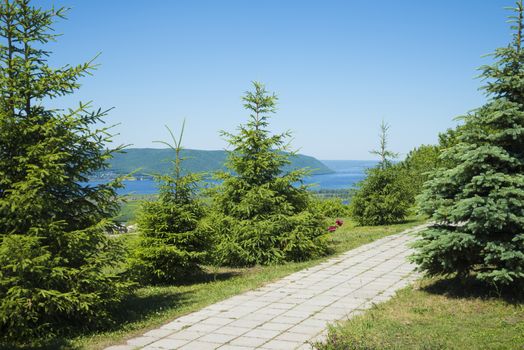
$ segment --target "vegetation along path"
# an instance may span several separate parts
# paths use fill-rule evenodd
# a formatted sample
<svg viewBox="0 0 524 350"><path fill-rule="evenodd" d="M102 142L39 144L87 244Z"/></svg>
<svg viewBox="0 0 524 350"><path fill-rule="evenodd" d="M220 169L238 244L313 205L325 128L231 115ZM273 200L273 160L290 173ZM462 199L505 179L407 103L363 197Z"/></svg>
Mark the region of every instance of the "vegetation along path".
<svg viewBox="0 0 524 350"><path fill-rule="evenodd" d="M427 225L421 225L398 234L389 236L332 258L316 266L292 274L278 281L209 306L201 310L179 318L159 328L148 332L142 336L128 340L126 345L113 346L105 350L129 350L139 348L154 350L167 349L221 349L225 350L262 349L311 349L311 342L323 340L327 325L336 321L347 319L376 303L382 302L393 296L396 290L405 286L417 278L413 265L405 259L411 253L408 244L414 239L412 234L424 229Z"/></svg>

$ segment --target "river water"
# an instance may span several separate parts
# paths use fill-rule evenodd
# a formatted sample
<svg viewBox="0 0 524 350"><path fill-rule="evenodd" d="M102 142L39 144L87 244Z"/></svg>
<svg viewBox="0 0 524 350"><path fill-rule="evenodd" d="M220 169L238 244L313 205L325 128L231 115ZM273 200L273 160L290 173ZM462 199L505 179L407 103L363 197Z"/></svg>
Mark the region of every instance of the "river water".
<svg viewBox="0 0 524 350"><path fill-rule="evenodd" d="M355 187L357 183L365 178L367 169L376 165L377 161L347 160L324 160L323 163L336 172L329 174L313 175L304 179L304 183L312 185L311 190L322 190L347 189ZM122 195L131 194L155 194L158 190L157 183L151 179L143 179L145 180L124 181L125 187L117 192ZM92 181L93 185L103 181Z"/></svg>

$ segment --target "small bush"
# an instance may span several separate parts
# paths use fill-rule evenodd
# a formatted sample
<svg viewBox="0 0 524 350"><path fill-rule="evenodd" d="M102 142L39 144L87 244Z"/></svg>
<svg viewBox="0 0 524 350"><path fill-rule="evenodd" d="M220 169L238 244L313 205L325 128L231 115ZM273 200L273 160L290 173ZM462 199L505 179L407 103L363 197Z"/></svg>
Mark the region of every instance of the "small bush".
<svg viewBox="0 0 524 350"><path fill-rule="evenodd" d="M384 225L398 223L404 221L410 207L413 201L413 192L410 187L408 173L403 165L394 165L390 159L398 157L397 153L390 151L387 147L388 142L387 134L390 126L383 121L380 126L381 130L380 137L380 149L371 151L371 153L380 156L380 161L377 167L368 170L366 179L359 183L359 188L354 192L350 206L350 213L354 220L360 225Z"/></svg>
<svg viewBox="0 0 524 350"><path fill-rule="evenodd" d="M349 205L343 203L342 199L334 197L326 199L316 199L315 203L318 209L325 217L330 218L335 218L346 217L350 215Z"/></svg>
<svg viewBox="0 0 524 350"><path fill-rule="evenodd" d="M379 167L368 170L368 177L359 184L359 189L355 192L350 205L350 213L352 218L360 225L383 225L397 223L404 221L408 213L410 207L411 192L407 187L405 173L397 166L392 165L384 167Z"/></svg>

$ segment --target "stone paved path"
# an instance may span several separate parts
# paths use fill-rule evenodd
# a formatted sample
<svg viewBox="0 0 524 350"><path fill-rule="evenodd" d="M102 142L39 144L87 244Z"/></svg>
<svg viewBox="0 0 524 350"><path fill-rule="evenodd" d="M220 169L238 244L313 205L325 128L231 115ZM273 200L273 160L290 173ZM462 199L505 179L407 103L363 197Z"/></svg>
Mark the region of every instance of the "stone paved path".
<svg viewBox="0 0 524 350"><path fill-rule="evenodd" d="M196 350L218 349L225 350L271 349L312 349L310 342L324 339L327 325L334 322L347 319L378 303L386 300L393 296L397 290L409 284L419 276L413 272L414 266L406 261L406 257L411 253L406 244L414 239L409 233L419 231L426 226L422 225L399 234L389 236L332 258L314 267L297 272L275 282L211 305L199 311L181 317L157 329L150 331L139 337L128 340L126 345L113 346L105 350L127 350L136 349L159 350L171 349Z"/></svg>

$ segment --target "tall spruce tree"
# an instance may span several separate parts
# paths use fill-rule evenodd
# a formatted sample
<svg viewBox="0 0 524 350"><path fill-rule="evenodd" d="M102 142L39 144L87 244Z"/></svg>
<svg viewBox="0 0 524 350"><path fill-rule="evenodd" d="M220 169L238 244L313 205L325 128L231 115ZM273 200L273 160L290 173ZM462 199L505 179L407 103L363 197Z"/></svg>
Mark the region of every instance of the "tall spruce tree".
<svg viewBox="0 0 524 350"><path fill-rule="evenodd" d="M101 121L106 112L99 110L92 111L89 104L81 104L73 109L62 111L45 107L45 101L72 93L80 87L78 79L92 72L93 62L72 66L53 68L46 63L50 52L45 50L46 44L57 37L52 32L53 21L64 16L64 9L45 10L32 6L29 0L5 0L0 5L0 135L0 334L16 340L25 341L35 337L51 336L64 327L95 325L107 319L105 312L110 305L121 298L128 285L107 271L119 262L122 255L117 245L104 234L116 209L115 183L96 186L85 185L89 175L105 167L113 152L105 147L110 138L106 128L92 130L93 126Z"/></svg>
<svg viewBox="0 0 524 350"><path fill-rule="evenodd" d="M245 125L241 125L237 134L222 132L233 149L229 154L227 165L230 171L219 175L222 182L213 192L213 213L210 218L217 242L216 247L216 257L219 263L229 265L245 265L278 263L290 260L303 260L324 253L326 246L326 224L323 216L317 209L305 187L297 185L308 172L302 169L295 170L288 173L283 173L283 167L289 163L289 148L286 142L289 133L271 135L268 129L270 114L275 113L277 97L267 92L263 84L253 82L254 92L248 91L243 98L244 106L250 113L249 121Z"/></svg>
<svg viewBox="0 0 524 350"><path fill-rule="evenodd" d="M209 252L211 240L209 238L208 230L202 227L201 220L206 213L204 205L196 196L197 186L202 177L198 174L185 173L182 164L184 159L181 154L184 129L185 122L177 139L168 127L173 143L160 142L173 150L174 157L171 161L172 165L172 174L156 175L155 177L160 186L160 191L158 200L143 203L138 214L138 225L140 233L139 243L132 261L133 268L141 282L160 283L171 283L200 271L199 264L205 262Z"/></svg>
<svg viewBox="0 0 524 350"><path fill-rule="evenodd" d="M523 3L518 1L510 19L514 33L512 42L506 47L497 49L493 55L495 63L481 68L481 76L486 82L484 88L489 99L485 105L465 117L465 125L454 135L455 139L440 157L446 166L437 170L425 185L425 189L420 199L420 206L435 222L431 229L423 232L415 245L417 250L412 259L430 275L454 275L463 278L469 276L499 286L518 284L524 282L524 53L522 49Z"/></svg>

